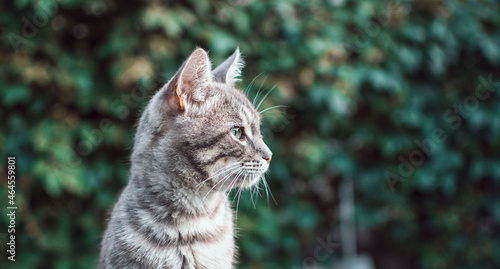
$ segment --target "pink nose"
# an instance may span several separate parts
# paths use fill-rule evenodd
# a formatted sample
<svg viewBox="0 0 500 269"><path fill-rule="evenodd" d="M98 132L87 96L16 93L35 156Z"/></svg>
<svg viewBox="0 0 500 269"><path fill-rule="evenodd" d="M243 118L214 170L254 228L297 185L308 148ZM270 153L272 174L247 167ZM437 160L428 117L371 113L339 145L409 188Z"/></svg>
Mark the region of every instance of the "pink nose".
<svg viewBox="0 0 500 269"><path fill-rule="evenodd" d="M267 157L264 158L269 164L272 158L271 156Z"/></svg>

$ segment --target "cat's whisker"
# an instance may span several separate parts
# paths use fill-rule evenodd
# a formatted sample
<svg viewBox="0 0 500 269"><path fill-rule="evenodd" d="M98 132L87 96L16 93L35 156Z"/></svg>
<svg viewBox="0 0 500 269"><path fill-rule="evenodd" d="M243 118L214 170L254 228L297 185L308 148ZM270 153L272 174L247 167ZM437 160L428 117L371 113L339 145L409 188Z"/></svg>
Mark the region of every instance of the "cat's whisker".
<svg viewBox="0 0 500 269"><path fill-rule="evenodd" d="M234 176L233 179L240 173L243 168L241 167L237 167L235 170L227 174L223 179L219 180L216 185L220 183L220 182L224 183L228 180L233 176ZM221 187L225 184L221 184L220 186ZM220 187L219 189L220 192Z"/></svg>
<svg viewBox="0 0 500 269"><path fill-rule="evenodd" d="M251 201L255 210L256 207L255 202L254 203L253 196L254 192L258 190L259 188L260 181L259 180L259 184L255 185L255 187L254 187L250 190L251 200Z"/></svg>
<svg viewBox="0 0 500 269"><path fill-rule="evenodd" d="M235 177L231 183L225 191L225 194L226 192L228 196L229 194L238 181L241 176L246 172L242 169L241 173L236 176ZM229 193L228 191L229 189Z"/></svg>
<svg viewBox="0 0 500 269"><path fill-rule="evenodd" d="M237 195L238 195L237 203L236 207L235 220L237 222L238 211L240 196L241 198L241 193L243 188L240 187L240 188ZM242 185L246 182L247 176L246 174L244 177L244 179Z"/></svg>
<svg viewBox="0 0 500 269"><path fill-rule="evenodd" d="M228 196L228 189L230 193L230 191L232 188L236 183L241 175L243 175L245 172L242 168L237 175L236 173L236 175L231 182L224 192L225 195ZM218 205L224 196L222 196L217 203L217 207Z"/></svg>
<svg viewBox="0 0 500 269"><path fill-rule="evenodd" d="M235 196L231 202L232 203L234 203L235 198L236 200L236 195L241 192L248 176L247 174L242 174L243 176L242 182L243 181L240 185L240 187L238 191Z"/></svg>
<svg viewBox="0 0 500 269"><path fill-rule="evenodd" d="M202 200L204 201L207 196L221 183L225 182L226 180L230 178L230 176L238 172L239 171L239 167L233 168L234 170L230 171L232 170L227 171L228 174L218 181L215 185L211 187L207 193L205 195ZM223 185L222 183L221 186Z"/></svg>
<svg viewBox="0 0 500 269"><path fill-rule="evenodd" d="M207 181L223 173L229 171L227 170L231 170L236 167L237 167L243 163L240 162L236 162L238 163L230 164L228 165L223 167L216 172L215 173L215 174L209 177L196 185L196 187L197 187Z"/></svg>
<svg viewBox="0 0 500 269"><path fill-rule="evenodd" d="M268 201L268 207L269 205L269 194L270 194L276 206L277 204L277 203L268 184L266 180L264 175L263 174L263 178L262 178L266 188L264 189L266 189L266 193Z"/></svg>
<svg viewBox="0 0 500 269"><path fill-rule="evenodd" d="M274 114L278 113L286 116L288 114L284 111L278 110L276 111L274 112L276 113L268 114L261 114L261 119L272 118L276 117L278 116Z"/></svg>
<svg viewBox="0 0 500 269"><path fill-rule="evenodd" d="M240 186L240 187L236 193L236 194L231 201L231 204L233 204L239 191L242 189L241 187L243 184L245 180L246 176L246 174L242 174L243 178L243 182Z"/></svg>
<svg viewBox="0 0 500 269"><path fill-rule="evenodd" d="M263 84L267 81L268 75L266 75L266 77L261 84L259 88L257 93L252 102L253 105L255 105L256 100L257 100L261 93L261 91Z"/></svg>
<svg viewBox="0 0 500 269"><path fill-rule="evenodd" d="M275 105L277 106L273 106L265 109L259 112L261 114L262 114L267 111L277 108L282 107L289 107L285 105Z"/></svg>
<svg viewBox="0 0 500 269"><path fill-rule="evenodd" d="M271 92L272 94L272 90L273 92L275 88L276 89L278 84L275 84L264 96L256 107L256 110L260 109L259 108L267 97L268 97Z"/></svg>
<svg viewBox="0 0 500 269"><path fill-rule="evenodd" d="M263 181L261 181L263 186L262 190L266 191L265 190L265 185ZM263 195L260 191L259 189L259 196L262 197L263 197Z"/></svg>
<svg viewBox="0 0 500 269"><path fill-rule="evenodd" d="M256 76L245 89L244 91L245 95L249 96L248 95L248 91L251 87L256 79L261 75L264 73L262 72Z"/></svg>
<svg viewBox="0 0 500 269"><path fill-rule="evenodd" d="M222 179L217 182L207 193L203 198L202 200L206 200L205 199L211 191L215 189L221 182L225 182L226 181L234 174L239 173L239 172L241 168L240 167L236 167L238 168L233 171L232 171ZM223 186L223 185L224 184L220 185Z"/></svg>
<svg viewBox="0 0 500 269"><path fill-rule="evenodd" d="M266 183L264 180L265 180L262 175L261 178L263 180L261 180L264 186L264 190L266 194L267 201L268 207L269 209L269 194Z"/></svg>
<svg viewBox="0 0 500 269"><path fill-rule="evenodd" d="M263 189L259 186L261 186L261 184L263 184L262 180L259 180L259 182L256 186L255 184L255 198L256 196L255 200L256 202L254 204L254 208L256 208L256 204L258 197L262 197L261 190Z"/></svg>
<svg viewBox="0 0 500 269"><path fill-rule="evenodd" d="M237 163L234 163L227 165L223 167L217 171L216 171L214 175L209 178L212 178L226 171L226 167L228 171L229 169L230 168L234 168L235 166L237 167L242 165L244 163L240 162L235 162Z"/></svg>

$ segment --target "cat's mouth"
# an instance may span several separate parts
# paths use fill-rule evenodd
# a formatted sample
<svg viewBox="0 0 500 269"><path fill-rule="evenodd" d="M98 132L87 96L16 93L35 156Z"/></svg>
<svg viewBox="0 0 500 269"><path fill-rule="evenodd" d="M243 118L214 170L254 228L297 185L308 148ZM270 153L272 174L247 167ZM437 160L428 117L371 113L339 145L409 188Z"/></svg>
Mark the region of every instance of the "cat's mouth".
<svg viewBox="0 0 500 269"><path fill-rule="evenodd" d="M213 188L215 188L220 191L228 190L236 188L249 188L259 183L259 182L264 176L270 165L264 160L260 162L257 161L243 162L233 165L228 165L233 167L233 169L230 168L225 172L214 178L217 178L217 180L214 184Z"/></svg>
<svg viewBox="0 0 500 269"><path fill-rule="evenodd" d="M249 188L257 184L262 178L269 167L269 164L265 161L261 161L263 162L252 162L244 163L242 168L245 174L244 178L238 184L240 188Z"/></svg>

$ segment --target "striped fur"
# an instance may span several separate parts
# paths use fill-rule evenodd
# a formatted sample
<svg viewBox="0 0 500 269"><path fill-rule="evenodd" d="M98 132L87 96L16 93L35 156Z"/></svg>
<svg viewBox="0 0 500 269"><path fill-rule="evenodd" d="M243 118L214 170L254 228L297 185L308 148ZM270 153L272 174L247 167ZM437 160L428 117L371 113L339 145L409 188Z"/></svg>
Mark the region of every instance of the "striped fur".
<svg viewBox="0 0 500 269"><path fill-rule="evenodd" d="M129 183L114 206L102 244L98 268L182 268L197 269L234 268L236 252L234 240L233 213L226 193L235 187L248 188L255 185L268 168L271 152L260 136L260 115L242 91L232 86L243 64L238 50L213 72L207 53L201 49L196 49L171 80L150 100L138 124L132 156ZM231 133L232 127L241 127L245 136L240 140Z"/></svg>

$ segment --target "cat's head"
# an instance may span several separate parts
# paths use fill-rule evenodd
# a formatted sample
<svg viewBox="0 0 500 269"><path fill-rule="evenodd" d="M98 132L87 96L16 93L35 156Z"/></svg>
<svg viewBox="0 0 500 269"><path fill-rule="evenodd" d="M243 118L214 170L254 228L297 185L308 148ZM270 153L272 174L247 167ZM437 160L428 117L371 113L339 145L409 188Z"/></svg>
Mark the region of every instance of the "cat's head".
<svg viewBox="0 0 500 269"><path fill-rule="evenodd" d="M242 58L238 49L218 67L213 70L207 52L199 48L194 51L169 82L153 97L141 118L138 129L132 162L145 156L154 159L152 167L169 171L191 184L222 191L237 187L249 187L257 183L269 167L272 153L263 140L260 130L261 117L259 113L243 92L234 85L243 65Z"/></svg>

